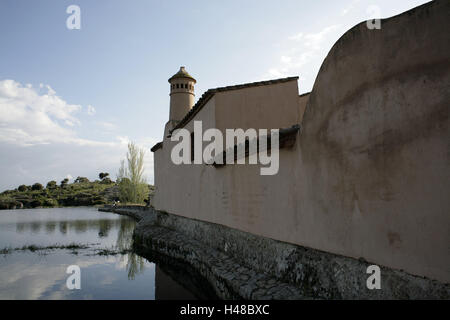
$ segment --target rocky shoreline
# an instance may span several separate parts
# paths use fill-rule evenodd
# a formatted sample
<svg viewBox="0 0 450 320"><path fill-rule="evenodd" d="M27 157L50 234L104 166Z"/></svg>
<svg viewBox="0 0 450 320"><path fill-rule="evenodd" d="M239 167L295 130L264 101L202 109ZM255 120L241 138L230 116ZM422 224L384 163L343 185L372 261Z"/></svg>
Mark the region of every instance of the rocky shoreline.
<svg viewBox="0 0 450 320"><path fill-rule="evenodd" d="M358 260L260 237L219 225L190 219L158 211L150 207L138 206L124 206L118 207L106 206L98 210L130 216L138 221L133 237L135 249L140 252L155 252L188 264L200 273L212 286L217 296L222 299L250 299L254 300L271 299L410 299L450 299L450 286L436 281L411 275L401 271L382 267L382 290L369 290L366 286L367 275L366 270L370 263L362 259Z"/></svg>

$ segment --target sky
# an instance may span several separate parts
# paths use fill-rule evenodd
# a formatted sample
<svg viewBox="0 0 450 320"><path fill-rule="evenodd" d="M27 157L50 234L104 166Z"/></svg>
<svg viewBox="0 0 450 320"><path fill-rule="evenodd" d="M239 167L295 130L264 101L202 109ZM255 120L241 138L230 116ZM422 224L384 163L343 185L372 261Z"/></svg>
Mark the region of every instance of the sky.
<svg viewBox="0 0 450 320"><path fill-rule="evenodd" d="M13 189L22 184L45 183L51 180L73 179L80 175L95 180L100 172L109 172L114 180L121 162L126 156L128 142L134 142L146 150L145 163L147 181L153 184L153 158L149 148L162 139L163 128L169 117L169 84L167 80L183 66L197 79L196 100L210 88L299 75L299 94L311 91L320 66L334 43L350 28L365 20L378 17L387 18L427 2L416 0L379 1L357 0L332 0L310 1L294 0L266 1L262 0L228 1L202 0L189 1L115 0L35 0L0 0L0 190ZM72 4L80 7L80 29L67 29L66 21L72 14L65 11Z"/></svg>

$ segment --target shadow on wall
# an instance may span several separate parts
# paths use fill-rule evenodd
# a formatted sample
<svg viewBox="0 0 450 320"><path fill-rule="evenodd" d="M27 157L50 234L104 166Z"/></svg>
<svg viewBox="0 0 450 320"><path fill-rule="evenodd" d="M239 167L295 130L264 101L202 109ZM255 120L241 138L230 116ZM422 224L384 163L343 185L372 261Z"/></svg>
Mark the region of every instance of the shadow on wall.
<svg viewBox="0 0 450 320"><path fill-rule="evenodd" d="M327 234L328 245L318 239L311 241L314 247L357 258L361 256L377 263L450 283L450 252L447 247L450 242L450 201L448 195L450 188L449 170L450 158L449 148L450 56L449 20L450 2L444 0L429 3L397 16L381 21L381 29L369 30L364 22L351 29L340 38L331 50L322 65L310 96L304 116L302 132L300 139L302 179L306 179L308 188L301 195L313 217L315 234ZM298 211L298 215L310 214Z"/></svg>

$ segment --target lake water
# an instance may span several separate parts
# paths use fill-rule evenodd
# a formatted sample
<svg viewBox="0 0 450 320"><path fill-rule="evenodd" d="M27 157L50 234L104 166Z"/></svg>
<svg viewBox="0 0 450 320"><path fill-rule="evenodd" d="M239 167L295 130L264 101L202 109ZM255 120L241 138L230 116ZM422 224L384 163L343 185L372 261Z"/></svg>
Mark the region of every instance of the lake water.
<svg viewBox="0 0 450 320"><path fill-rule="evenodd" d="M169 258L145 258L146 254L139 255L132 251L132 237L135 221L131 218L110 213L98 212L96 208L55 208L49 209L0 210L0 299L185 299L202 299L215 298L207 284L188 266L180 266L178 262L172 264ZM65 272L70 265L79 266L81 272L80 281L81 289L68 289L66 282L71 275Z"/></svg>

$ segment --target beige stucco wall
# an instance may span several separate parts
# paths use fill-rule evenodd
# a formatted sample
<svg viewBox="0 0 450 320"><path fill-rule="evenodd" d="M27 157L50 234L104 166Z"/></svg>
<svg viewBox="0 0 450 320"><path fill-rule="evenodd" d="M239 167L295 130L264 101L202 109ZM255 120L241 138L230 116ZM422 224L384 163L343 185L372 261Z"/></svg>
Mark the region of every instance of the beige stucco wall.
<svg viewBox="0 0 450 320"><path fill-rule="evenodd" d="M280 172L274 176L259 176L259 165L229 165L219 168L204 165L174 166L169 159L171 142L165 139L163 148L155 152L155 182L157 188L154 203L156 209L192 218L208 221L279 240L356 258L362 257L371 262L450 283L450 156L449 150L450 46L446 30L450 29L446 13L449 9L449 1L438 1L382 22L382 30L367 30L365 23L350 29L332 48L321 68L310 96L302 122L302 129L293 148L280 150ZM251 90L247 89L217 94L196 116L209 126L226 127L260 125L271 127L286 127L301 121L302 113L295 81L284 85L272 85ZM258 113L257 105L264 105L265 112ZM192 121L185 127L190 128Z"/></svg>
<svg viewBox="0 0 450 320"><path fill-rule="evenodd" d="M207 210L199 208L211 208L211 204L207 204L208 197L199 197L199 195L208 192L207 186L213 184L211 174L215 172L214 167L202 165L174 165L171 160L171 151L173 146L179 142L173 142L166 135L163 140L163 146L154 153L155 181L156 191L153 200L153 205L160 210L173 213L190 214L190 218L194 216L194 212ZM203 130L214 127L215 121L215 97L212 97L207 103L196 115L195 120L202 121ZM191 121L184 127L193 133L193 121ZM202 202L199 198L203 198Z"/></svg>
<svg viewBox="0 0 450 320"><path fill-rule="evenodd" d="M263 86L251 87L238 90L220 92L215 95L216 99L216 127L223 132L227 129L238 128L246 129L251 128L264 128L268 129L277 128L286 128L298 123L299 114L298 101L298 84L296 80L292 81Z"/></svg>
<svg viewBox="0 0 450 320"><path fill-rule="evenodd" d="M301 211L310 213L319 234L326 234L326 238L316 239L316 246L354 257L361 256L381 264L450 282L450 204L448 193L450 189L449 168L449 123L448 114L450 98L450 41L445 31L450 26L448 21L449 1L439 1L382 22L382 30L368 30L364 23L347 32L335 45L322 65L313 89L304 118L302 135L299 141L302 180L307 187L299 198L308 200Z"/></svg>
<svg viewBox="0 0 450 320"><path fill-rule="evenodd" d="M308 94L303 94L300 96L299 97L299 119L300 123L302 123L307 104L309 100L309 97L310 93L306 93Z"/></svg>

